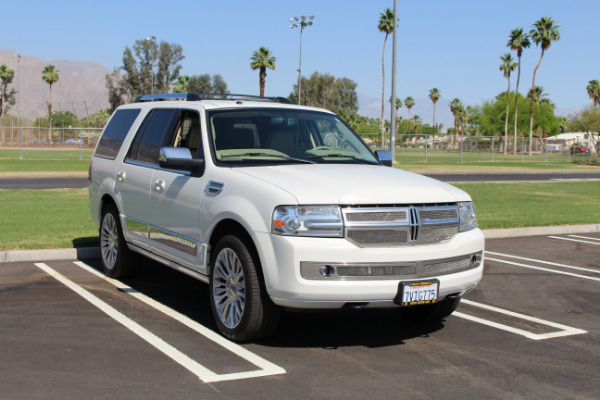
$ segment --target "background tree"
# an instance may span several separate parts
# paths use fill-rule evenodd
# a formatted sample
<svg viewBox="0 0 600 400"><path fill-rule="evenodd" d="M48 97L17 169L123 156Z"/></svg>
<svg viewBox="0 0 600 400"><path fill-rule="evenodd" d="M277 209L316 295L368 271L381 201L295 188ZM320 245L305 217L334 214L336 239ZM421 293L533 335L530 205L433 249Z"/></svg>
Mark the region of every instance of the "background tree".
<svg viewBox="0 0 600 400"><path fill-rule="evenodd" d="M596 108L600 102L600 82L597 80L590 80L587 86L586 87L587 93L590 98L593 102L594 108Z"/></svg>
<svg viewBox="0 0 600 400"><path fill-rule="evenodd" d="M455 98L449 102L449 107L454 118L454 122L453 127L455 136L458 129L458 121L459 123L458 117L462 107L463 109L462 102L457 98Z"/></svg>
<svg viewBox="0 0 600 400"><path fill-rule="evenodd" d="M437 102L441 96L439 89L435 88L432 88L429 93L429 97L431 100L433 104L433 122L434 134L436 133L437 129L435 121L435 117L436 105Z"/></svg>
<svg viewBox="0 0 600 400"><path fill-rule="evenodd" d="M343 110L349 113L356 113L359 107L358 102L358 96L356 92L357 83L347 78L337 78L329 74L322 74L318 72L314 72L309 79L302 77L301 85L302 89L302 99L305 105L313 106L327 109L334 112L339 113ZM294 84L294 91L287 97L291 101L297 104L298 96L298 87Z"/></svg>
<svg viewBox="0 0 600 400"><path fill-rule="evenodd" d="M188 89L189 92L214 95L215 98L224 98L229 92L227 84L219 73L211 76L210 74L202 74L200 75L194 75L189 78Z"/></svg>
<svg viewBox="0 0 600 400"><path fill-rule="evenodd" d="M511 72L517 68L517 63L514 62L510 53L505 53L501 58L502 63L499 68L503 73L503 77L507 78L508 84L506 99L506 115L505 119L504 140L504 153L506 156L508 147L508 126L509 112L510 90L510 78Z"/></svg>
<svg viewBox="0 0 600 400"><path fill-rule="evenodd" d="M537 46L541 47L541 56L537 65L534 70L532 85L532 91L535 91L535 80L537 71L539 68L545 52L554 41L560 40L559 27L550 17L543 17L534 24L534 28L530 31L529 35L533 41ZM532 155L533 123L534 117L534 97L531 98L530 108L529 155Z"/></svg>
<svg viewBox="0 0 600 400"><path fill-rule="evenodd" d="M260 96L264 98L264 93L266 77L267 75L266 70L267 68L275 70L276 66L276 57L274 57L269 49L264 47L260 47L257 51L254 51L250 60L251 61L250 66L252 70L259 69L259 76Z"/></svg>
<svg viewBox="0 0 600 400"><path fill-rule="evenodd" d="M404 103L404 104L407 109L408 113L408 134L410 134L410 130L411 128L410 124L411 120L410 113L415 104L415 100L410 96L409 96L405 98Z"/></svg>
<svg viewBox="0 0 600 400"><path fill-rule="evenodd" d="M173 91L175 93L188 93L189 91L189 83L190 79L189 75L184 75L178 77L177 81L174 86Z"/></svg>
<svg viewBox="0 0 600 400"><path fill-rule="evenodd" d="M518 99L520 76L521 58L523 50L524 49L529 47L531 43L530 43L528 35L524 33L522 28L518 28L511 31L507 45L510 49L516 52L518 61L517 64L517 79L515 91L515 107L514 130L514 139L513 154L516 155L517 126L518 110Z"/></svg>
<svg viewBox="0 0 600 400"><path fill-rule="evenodd" d="M182 47L178 44L162 42L158 44L153 40L142 39L135 42L132 48L126 47L123 53L122 59L123 65L106 76L106 86L109 91L109 102L114 110L118 105L130 102L141 95L153 93L155 88L163 92L167 92L175 82L181 69L181 62L184 58ZM155 77L154 69L158 59L158 70Z"/></svg>
<svg viewBox="0 0 600 400"><path fill-rule="evenodd" d="M418 135L418 130L421 125L422 125L422 121L420 117L421 116L415 115L412 119L412 124L415 130L415 135Z"/></svg>
<svg viewBox="0 0 600 400"><path fill-rule="evenodd" d="M586 132L590 133L595 132L600 132L600 109L591 105L576 113L568 116L565 125L565 129L570 132ZM597 135L589 135L590 139L595 148L597 153L600 154L600 142Z"/></svg>
<svg viewBox="0 0 600 400"><path fill-rule="evenodd" d="M7 86L11 83L14 76L14 71L8 68L7 65L3 64L4 65L0 65L0 117L3 115L8 105L11 105L11 101L13 101L14 95L14 89L10 92L7 93Z"/></svg>
<svg viewBox="0 0 600 400"><path fill-rule="evenodd" d="M48 105L49 117L52 112L52 85L59 80L59 75L60 71L56 69L55 65L48 65L43 68L42 74L42 80L48 84L49 84L49 100Z"/></svg>
<svg viewBox="0 0 600 400"><path fill-rule="evenodd" d="M159 46L158 57L158 67L154 84L158 92L162 93L166 93L170 92L171 86L178 78L182 67L180 63L184 58L182 45L162 41Z"/></svg>
<svg viewBox="0 0 600 400"><path fill-rule="evenodd" d="M396 97L395 102L395 107L396 111L395 116L396 114L396 122L395 126L396 128L396 132L392 133L395 135L398 133L399 127L400 126L399 121L403 118L401 117L400 117L398 112L401 107L403 106L402 101L399 97ZM390 101L391 103L391 98Z"/></svg>
<svg viewBox="0 0 600 400"><path fill-rule="evenodd" d="M384 142L384 136L385 132L384 121L385 84L385 63L384 63L386 43L389 34L393 32L395 23L394 18L394 13L391 9L387 8L383 13L380 13L380 17L378 23L378 27L379 31L385 33L382 56L382 87L381 110L381 125L382 145Z"/></svg>

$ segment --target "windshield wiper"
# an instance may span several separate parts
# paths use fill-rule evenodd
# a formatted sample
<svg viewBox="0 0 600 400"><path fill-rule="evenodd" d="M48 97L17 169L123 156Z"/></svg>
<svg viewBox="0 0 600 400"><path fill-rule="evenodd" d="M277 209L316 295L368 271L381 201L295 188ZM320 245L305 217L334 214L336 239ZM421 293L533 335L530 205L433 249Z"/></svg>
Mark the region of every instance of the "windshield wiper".
<svg viewBox="0 0 600 400"><path fill-rule="evenodd" d="M348 158L354 160L360 161L368 164L375 165L379 165L379 162L375 162L354 156L352 155L336 153L330 153L332 154L313 155L306 157L309 159L313 159L334 158Z"/></svg>
<svg viewBox="0 0 600 400"><path fill-rule="evenodd" d="M285 155L279 154L273 154L261 152L247 152L249 153L223 155L222 158L245 157L272 157L284 159L301 163L315 164L315 162L309 160L296 158Z"/></svg>

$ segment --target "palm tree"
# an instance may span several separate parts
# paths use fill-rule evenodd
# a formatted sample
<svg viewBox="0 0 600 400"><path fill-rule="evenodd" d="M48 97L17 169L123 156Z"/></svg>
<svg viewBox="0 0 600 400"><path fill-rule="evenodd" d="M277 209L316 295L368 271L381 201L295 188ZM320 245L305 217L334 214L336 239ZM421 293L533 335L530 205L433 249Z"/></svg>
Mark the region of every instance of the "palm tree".
<svg viewBox="0 0 600 400"><path fill-rule="evenodd" d="M502 63L499 69L503 72L503 76L507 78L508 84L506 106L505 129L504 150L504 154L507 155L508 139L508 122L509 114L510 76L511 72L517 68L517 63L515 63L510 53L505 53L501 58Z"/></svg>
<svg viewBox="0 0 600 400"><path fill-rule="evenodd" d="M434 135L435 135L437 131L437 127L435 121L435 116L436 104L439 99L441 96L440 90L436 88L432 88L429 93L429 97L433 103L433 121Z"/></svg>
<svg viewBox="0 0 600 400"><path fill-rule="evenodd" d="M264 47L260 47L257 51L254 51L250 59L251 63L250 66L252 70L259 69L259 74L260 96L264 98L265 79L267 75L266 70L267 68L275 70L276 66L276 57L274 57L269 49Z"/></svg>
<svg viewBox="0 0 600 400"><path fill-rule="evenodd" d="M394 18L394 12L388 8L382 13L380 15L378 26L379 31L385 33L382 56L382 89L381 112L381 125L382 145L384 142L384 116L385 82L385 66L384 62L386 42L389 34L393 32L395 23Z"/></svg>
<svg viewBox="0 0 600 400"><path fill-rule="evenodd" d="M535 91L535 77L544 55L545 51L550 47L551 43L560 39L559 26L549 17L543 17L534 24L534 28L530 31L529 35L536 45L541 47L541 56L537 65L534 70L532 85L532 91ZM529 155L532 155L533 122L534 114L534 96L531 99L530 113L529 150Z"/></svg>
<svg viewBox="0 0 600 400"><path fill-rule="evenodd" d="M417 115L415 115L412 120L415 130L415 135L418 135L418 129L422 124L422 122L419 116Z"/></svg>
<svg viewBox="0 0 600 400"><path fill-rule="evenodd" d="M59 75L60 71L56 69L55 65L48 65L43 68L42 74L42 78L49 86L49 101L48 106L49 114L49 118L51 117L52 109L52 85L59 80Z"/></svg>
<svg viewBox="0 0 600 400"><path fill-rule="evenodd" d="M457 118L459 114L460 108L461 110L462 105L461 101L457 98L454 98L454 99L450 101L449 106L452 113L454 117L454 135L456 135L457 127L458 127L457 122Z"/></svg>
<svg viewBox="0 0 600 400"><path fill-rule="evenodd" d="M5 99L5 94L7 86L12 80L14 76L14 71L8 68L7 65L4 64L0 66L0 83L1 81L0 88L0 117L3 115L5 107L5 101L8 99Z"/></svg>
<svg viewBox="0 0 600 400"><path fill-rule="evenodd" d="M587 85L586 88L588 95L593 102L595 109L600 103L600 82L597 80L590 80Z"/></svg>
<svg viewBox="0 0 600 400"><path fill-rule="evenodd" d="M189 86L190 78L188 75L178 76L178 80L173 89L174 94L175 93L187 93L189 90Z"/></svg>
<svg viewBox="0 0 600 400"><path fill-rule="evenodd" d="M396 97L395 101L396 117L396 125L395 123L396 132L393 133L394 135L397 134L398 128L399 128L399 124L398 121L402 118L398 116L398 111L402 106L403 104L401 99L397 97ZM392 99L390 97L390 104ZM391 146L391 141L390 144Z"/></svg>
<svg viewBox="0 0 600 400"><path fill-rule="evenodd" d="M404 103L404 104L408 111L408 134L410 134L410 127L411 129L410 123L411 121L410 116L410 112L412 108L415 104L415 100L410 96L409 96L405 98Z"/></svg>
<svg viewBox="0 0 600 400"><path fill-rule="evenodd" d="M531 43L530 43L528 35L524 33L522 28L518 28L511 31L507 45L511 50L516 51L518 60L517 64L518 68L517 80L515 92L515 108L514 131L514 139L513 154L517 155L516 154L517 127L518 105L518 93L520 77L521 56L524 49L529 47Z"/></svg>

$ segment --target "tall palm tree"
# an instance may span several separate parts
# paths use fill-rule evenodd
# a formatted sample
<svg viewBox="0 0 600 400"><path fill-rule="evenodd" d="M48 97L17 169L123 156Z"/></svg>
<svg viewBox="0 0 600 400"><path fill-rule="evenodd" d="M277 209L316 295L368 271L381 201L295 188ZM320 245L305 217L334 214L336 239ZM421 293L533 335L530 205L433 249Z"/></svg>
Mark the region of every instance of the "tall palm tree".
<svg viewBox="0 0 600 400"><path fill-rule="evenodd" d="M600 82L597 80L590 80L587 85L586 88L588 95L593 102L595 109L600 103Z"/></svg>
<svg viewBox="0 0 600 400"><path fill-rule="evenodd" d="M405 98L404 103L404 104L408 111L408 134L410 134L410 130L411 126L410 125L411 121L410 112L412 108L415 104L415 100L410 96L409 96Z"/></svg>
<svg viewBox="0 0 600 400"><path fill-rule="evenodd" d="M381 112L381 125L382 145L384 142L384 135L385 131L384 124L384 116L385 82L385 66L384 62L386 42L389 34L393 33L395 24L394 17L394 11L388 8L382 13L380 13L380 17L378 23L378 27L379 31L385 33L382 56L382 89Z"/></svg>
<svg viewBox="0 0 600 400"><path fill-rule="evenodd" d="M437 128L435 121L435 116L436 104L439 99L441 96L440 90L436 88L432 88L429 93L429 97L433 103L433 121L434 135L436 134Z"/></svg>
<svg viewBox="0 0 600 400"><path fill-rule="evenodd" d="M49 101L48 106L49 114L49 118L51 117L52 109L52 85L59 80L59 75L60 71L56 69L55 65L48 65L43 68L42 74L42 78L49 86Z"/></svg>
<svg viewBox="0 0 600 400"><path fill-rule="evenodd" d="M503 72L503 76L507 78L508 84L506 106L505 128L504 149L504 154L507 155L508 139L508 127L509 111L510 89L510 78L511 72L517 68L517 63L515 63L510 53L506 53L500 58L502 62L499 69Z"/></svg>
<svg viewBox="0 0 600 400"><path fill-rule="evenodd" d="M535 80L537 71L543 58L545 52L554 41L560 40L559 27L550 17L543 17L534 24L534 28L530 31L529 35L536 45L541 47L541 56L537 65L534 70L532 85L532 91L535 91ZM533 120L534 116L534 98L532 95L530 110L529 151L529 155L532 155Z"/></svg>
<svg viewBox="0 0 600 400"><path fill-rule="evenodd" d="M257 51L254 51L250 59L251 63L250 66L252 70L259 69L259 74L260 96L264 98L265 79L267 75L266 70L267 68L275 70L276 66L276 57L274 57L269 49L264 47L260 47Z"/></svg>
<svg viewBox="0 0 600 400"><path fill-rule="evenodd" d="M518 95L520 76L521 58L523 50L524 49L529 47L531 43L530 43L528 35L524 33L522 28L518 28L511 31L507 45L511 50L516 51L518 60L517 64L518 68L517 79L515 91L515 108L514 131L514 139L513 154L517 155L516 154L517 127L518 107Z"/></svg>
<svg viewBox="0 0 600 400"><path fill-rule="evenodd" d="M7 65L4 64L0 66L0 117L3 115L5 107L6 107L5 102L8 99L5 99L5 94L7 86L12 80L14 76L14 71L8 68Z"/></svg>

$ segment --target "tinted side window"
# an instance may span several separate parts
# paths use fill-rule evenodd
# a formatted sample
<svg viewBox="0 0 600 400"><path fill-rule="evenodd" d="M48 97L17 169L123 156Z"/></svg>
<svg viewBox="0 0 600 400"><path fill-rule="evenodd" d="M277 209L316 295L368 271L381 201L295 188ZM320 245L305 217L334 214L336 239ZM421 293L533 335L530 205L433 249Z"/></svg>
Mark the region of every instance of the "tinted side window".
<svg viewBox="0 0 600 400"><path fill-rule="evenodd" d="M133 123L141 111L138 109L126 109L124 110L118 110L107 125L99 142L96 150L95 155L112 159L116 157L125 138Z"/></svg>
<svg viewBox="0 0 600 400"><path fill-rule="evenodd" d="M129 154L129 159L147 163L154 164L158 164L160 148L168 145L175 123L177 122L178 110L168 109L156 109L148 115L137 134Z"/></svg>

